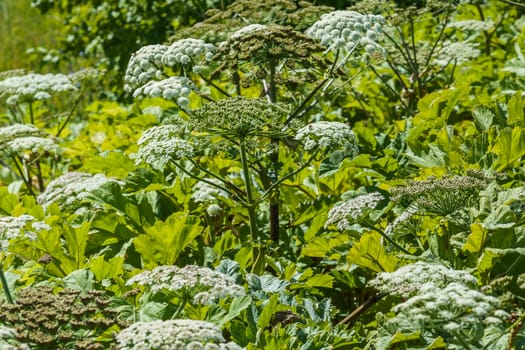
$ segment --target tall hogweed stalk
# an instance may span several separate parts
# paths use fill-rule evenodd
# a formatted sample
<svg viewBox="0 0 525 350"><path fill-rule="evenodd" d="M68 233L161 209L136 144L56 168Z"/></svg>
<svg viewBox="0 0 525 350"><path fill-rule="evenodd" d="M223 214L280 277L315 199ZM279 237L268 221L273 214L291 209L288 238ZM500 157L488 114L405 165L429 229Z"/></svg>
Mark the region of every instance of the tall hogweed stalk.
<svg viewBox="0 0 525 350"><path fill-rule="evenodd" d="M135 98L158 97L173 101L182 113L173 118L171 123L153 127L145 131L139 141L139 150L136 158L137 164L146 163L161 170L172 170L221 190L245 209L250 243L253 247L252 266L254 272L264 271L264 241L269 240L278 243L280 239L281 204L280 187L303 170L312 168L314 161L336 153L343 159L356 156L358 147L350 125L328 120L311 122L307 114L317 106L318 102L336 90L333 86L335 82L350 79L358 65L356 58L367 61L381 54L382 48L378 42L382 32L383 17L350 11L334 11L323 15L304 32L280 25L253 23L239 27L220 43L212 44L200 39L188 38L180 39L168 45L149 45L138 50L131 58L125 76L126 88ZM205 160L211 156L236 161L225 173L207 166ZM269 235L260 223L262 215L269 223ZM293 165L283 166L290 157Z"/></svg>

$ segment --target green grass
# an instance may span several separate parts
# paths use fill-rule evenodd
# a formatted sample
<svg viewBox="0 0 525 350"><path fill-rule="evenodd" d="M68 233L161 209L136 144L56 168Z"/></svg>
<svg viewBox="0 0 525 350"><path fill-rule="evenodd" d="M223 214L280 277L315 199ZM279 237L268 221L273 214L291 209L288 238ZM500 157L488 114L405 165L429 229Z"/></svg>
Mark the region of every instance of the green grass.
<svg viewBox="0 0 525 350"><path fill-rule="evenodd" d="M31 7L31 0L0 0L0 71L19 68L24 68L28 70L38 70L38 62L31 62L30 57L26 54L26 50L33 47L44 47L48 49L57 48L58 44L56 41L60 28L60 19L51 15L42 15L38 10Z"/></svg>

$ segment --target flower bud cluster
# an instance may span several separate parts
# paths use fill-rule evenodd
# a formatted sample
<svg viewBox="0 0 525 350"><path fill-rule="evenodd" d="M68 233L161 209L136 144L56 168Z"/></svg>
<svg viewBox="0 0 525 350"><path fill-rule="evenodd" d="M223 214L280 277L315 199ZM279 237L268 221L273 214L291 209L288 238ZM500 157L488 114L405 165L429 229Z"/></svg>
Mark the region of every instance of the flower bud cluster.
<svg viewBox="0 0 525 350"><path fill-rule="evenodd" d="M480 56L481 52L479 49L477 49L478 44L469 42L456 42L444 41L442 47L438 50L433 62L437 65L441 67L445 67L450 64L459 65L470 61Z"/></svg>
<svg viewBox="0 0 525 350"><path fill-rule="evenodd" d="M260 24L250 24L248 25L243 27L234 32L230 37L230 39L236 39L248 34L250 34L257 31L264 30L268 28L266 25Z"/></svg>
<svg viewBox="0 0 525 350"><path fill-rule="evenodd" d="M220 197L227 198L229 197L228 193L224 191L217 187L202 181L198 181L194 186L192 192L192 197L195 203L204 203L215 202ZM220 180L213 178L206 178L207 181L214 183L218 185L222 185L222 182Z"/></svg>
<svg viewBox="0 0 525 350"><path fill-rule="evenodd" d="M392 309L397 315L388 320L384 326L392 332L412 332L416 329L439 334L452 334L452 336L445 336L445 342L454 343L456 337L473 337L472 341L479 341L486 326L493 325L500 325L504 320L510 318L509 314L499 308L500 303L498 299L480 292L461 283L453 282L441 288L429 282L420 286L416 295L397 305Z"/></svg>
<svg viewBox="0 0 525 350"><path fill-rule="evenodd" d="M233 278L225 274L206 267L188 265L181 268L174 266L159 266L149 271L145 271L136 275L127 281L126 285L136 284L148 287L153 293L157 293L166 290L178 292L185 296L191 296L195 304L212 304L221 299L241 296L245 294L245 289L241 286L236 284Z"/></svg>
<svg viewBox="0 0 525 350"><path fill-rule="evenodd" d="M328 219L325 224L325 227L335 225L339 231L343 231L349 229L351 225L363 217L369 211L375 209L380 202L385 199L384 196L376 192L364 194L338 204L333 207L328 213Z"/></svg>
<svg viewBox="0 0 525 350"><path fill-rule="evenodd" d="M163 75L162 68L162 58L168 47L164 45L148 45L141 48L131 56L125 75L125 90L129 92L133 91L138 87L143 85L153 79L161 80Z"/></svg>
<svg viewBox="0 0 525 350"><path fill-rule="evenodd" d="M366 52L372 54L381 48L377 42L377 38L382 32L382 25L385 21L383 17L379 15L364 15L354 11L334 11L324 15L307 30L306 34L319 41L325 46L331 50L344 50L348 52L352 51L358 45L364 47Z"/></svg>
<svg viewBox="0 0 525 350"><path fill-rule="evenodd" d="M176 41L170 45L151 45L145 46L138 50L130 59L125 75L125 90L130 92L134 91L133 96L161 96L168 99L173 99L173 97L166 97L164 93L157 91L155 87L153 95L145 92L140 87L148 83L155 81L162 81L166 76L164 72L166 67L182 67L186 68L191 67L194 71L198 71L203 63L209 62L212 59L216 49L214 45L204 42L203 40L187 38ZM163 85L159 87L167 87Z"/></svg>
<svg viewBox="0 0 525 350"><path fill-rule="evenodd" d="M155 350L159 349L172 350L241 350L241 347L232 342L226 342L219 328L215 325L205 321L181 319L164 321L136 322L116 335L117 345L117 349L122 350L134 350L138 349L147 350Z"/></svg>
<svg viewBox="0 0 525 350"><path fill-rule="evenodd" d="M207 43L200 39L187 38L176 41L171 44L163 56L162 61L164 65L172 67L180 65L185 66L199 62L203 59L207 62L212 60L212 59L216 50L215 45Z"/></svg>
<svg viewBox="0 0 525 350"><path fill-rule="evenodd" d="M68 77L62 74L37 74L32 73L20 76L13 76L0 81L0 98L5 99L8 104L13 104L29 102L37 100L45 100L49 99L55 94L66 92L71 92L77 90Z"/></svg>
<svg viewBox="0 0 525 350"><path fill-rule="evenodd" d="M14 124L0 128L0 152L5 152L11 154L22 154L29 151L35 154L41 154L46 152L55 154L60 152L60 148L57 144L56 139L50 137L50 135L30 124Z"/></svg>
<svg viewBox="0 0 525 350"><path fill-rule="evenodd" d="M187 108L189 104L188 96L192 90L196 90L192 81L185 77L180 77L171 77L160 81L152 80L148 82L144 85L136 89L133 94L133 97L161 97L165 99L175 101L181 108Z"/></svg>
<svg viewBox="0 0 525 350"><path fill-rule="evenodd" d="M392 201L400 203L405 206L416 205L419 210L427 213L445 216L468 207L479 194L480 191L488 186L490 178L482 174L471 174L464 176L445 176L441 178L431 177L425 180L415 181L411 181L408 186L400 186L392 190Z"/></svg>
<svg viewBox="0 0 525 350"><path fill-rule="evenodd" d="M56 202L62 207L74 208L80 206L81 202L87 198L90 192L95 190L109 182L121 183L115 179L108 178L102 174L94 174L96 175L80 172L69 172L51 181L44 192L39 195L37 199L41 205L46 206Z"/></svg>
<svg viewBox="0 0 525 350"><path fill-rule="evenodd" d="M42 230L48 230L52 228L45 223L36 221L35 217L25 214L18 216L8 216L0 217L0 251L6 251L9 244L9 240L20 237L25 237L31 240L36 240L37 236L36 233ZM29 229L29 223L31 223L31 229Z"/></svg>
<svg viewBox="0 0 525 350"><path fill-rule="evenodd" d="M443 288L448 283L460 283L475 289L477 283L477 279L469 273L463 270L454 270L437 263L418 262L406 265L393 272L384 272L378 273L376 277L368 283L369 285L377 289L378 291L407 298L419 292L421 286L427 283L432 283L438 288Z"/></svg>
<svg viewBox="0 0 525 350"><path fill-rule="evenodd" d="M300 141L303 142L305 150L313 150L319 148L324 149L339 148L343 148L349 145L356 145L355 134L349 126L343 123L337 122L322 121L311 123L298 130L295 138Z"/></svg>
<svg viewBox="0 0 525 350"><path fill-rule="evenodd" d="M194 152L193 146L187 141L179 137L181 127L174 125L163 125L153 127L145 131L138 141L140 147L136 157L136 164L145 163L157 169L163 169L170 160L178 160L193 156Z"/></svg>

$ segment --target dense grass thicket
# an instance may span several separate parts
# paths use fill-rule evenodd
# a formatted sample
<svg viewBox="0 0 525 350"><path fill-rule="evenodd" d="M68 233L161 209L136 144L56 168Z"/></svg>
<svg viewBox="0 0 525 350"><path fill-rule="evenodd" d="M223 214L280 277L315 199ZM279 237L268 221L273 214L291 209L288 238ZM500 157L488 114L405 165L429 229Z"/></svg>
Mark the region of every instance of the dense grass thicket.
<svg viewBox="0 0 525 350"><path fill-rule="evenodd" d="M285 0L189 1L116 1L32 0L32 5L48 17L33 17L40 21L61 21L51 55L29 57L26 66L0 73L0 349L234 349L379 349L525 349L525 47L525 4L508 0L314 2ZM13 30L8 46L12 48L21 36Z"/></svg>

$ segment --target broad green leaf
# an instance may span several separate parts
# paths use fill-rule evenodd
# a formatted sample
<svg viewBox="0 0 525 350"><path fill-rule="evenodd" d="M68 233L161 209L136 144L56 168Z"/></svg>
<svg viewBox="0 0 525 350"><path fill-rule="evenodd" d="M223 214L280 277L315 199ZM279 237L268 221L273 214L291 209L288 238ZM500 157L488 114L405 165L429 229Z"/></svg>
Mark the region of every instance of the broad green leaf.
<svg viewBox="0 0 525 350"><path fill-rule="evenodd" d="M307 287L317 287L328 288L332 288L333 286L334 277L326 274L317 274L307 279L304 284Z"/></svg>
<svg viewBox="0 0 525 350"><path fill-rule="evenodd" d="M362 235L361 239L351 249L347 257L348 263L357 265L368 268L376 272L391 272L395 270L398 264L399 260L394 254L387 252L381 241L381 237L378 233L370 232Z"/></svg>
<svg viewBox="0 0 525 350"><path fill-rule="evenodd" d="M123 274L123 270L124 256L116 256L108 260L105 260L103 255L99 255L90 259L88 265L89 268L93 273L98 281L101 281L105 279L110 279L113 277L118 276Z"/></svg>
<svg viewBox="0 0 525 350"><path fill-rule="evenodd" d="M471 234L467 237L467 241L463 247L463 250L472 253L476 253L480 252L483 248L485 244L488 234L487 230L483 228L482 224L476 223L470 225L471 230Z"/></svg>
<svg viewBox="0 0 525 350"><path fill-rule="evenodd" d="M90 222L85 222L78 227L73 227L67 224L63 225L63 234L65 241L68 254L73 260L75 264L76 269L79 269L84 266L86 258L85 255L85 251L87 243L90 226Z"/></svg>
<svg viewBox="0 0 525 350"><path fill-rule="evenodd" d="M520 127L516 127L512 129L508 128L502 129L494 141L494 142L489 151L497 156L493 165L494 171L503 171L525 155L525 129Z"/></svg>
<svg viewBox="0 0 525 350"><path fill-rule="evenodd" d="M306 244L302 251L302 255L305 256L323 258L335 247L342 246L348 243L350 238L345 234L341 234L335 237L330 237L324 236L316 237Z"/></svg>
<svg viewBox="0 0 525 350"><path fill-rule="evenodd" d="M19 201L19 196L15 194L9 192L7 187L0 187L0 215L4 216L10 216L17 205Z"/></svg>
<svg viewBox="0 0 525 350"><path fill-rule="evenodd" d="M217 319L212 322L216 324L221 328L228 322L239 316L241 312L248 308L252 302L252 298L249 296L244 296L233 299L231 303L227 314L223 315Z"/></svg>
<svg viewBox="0 0 525 350"><path fill-rule="evenodd" d="M521 91L517 91L511 98L508 103L508 110L507 121L510 126L516 126L525 127L525 121L523 108L524 108L522 93Z"/></svg>
<svg viewBox="0 0 525 350"><path fill-rule="evenodd" d="M191 216L187 213L177 212L168 217L164 222L160 221L156 222L154 226L145 228L145 234L140 235L133 241L137 252L141 254L144 262L148 264L154 263L166 265L171 265L175 263L181 252L193 243L196 238L200 235L203 229L198 218Z"/></svg>
<svg viewBox="0 0 525 350"><path fill-rule="evenodd" d="M472 114L475 124L478 130L482 132L487 132L492 125L494 117L494 113L486 106L482 105L478 105L473 108Z"/></svg>
<svg viewBox="0 0 525 350"><path fill-rule="evenodd" d="M83 293L87 293L89 291L93 289L93 284L94 276L92 272L87 269L81 269L72 272L63 279L65 288L69 288L79 290Z"/></svg>
<svg viewBox="0 0 525 350"><path fill-rule="evenodd" d="M257 326L259 330L265 329L265 328L269 326L271 321L272 317L276 311L280 311L278 309L279 296L278 294L274 294L269 298L260 314L257 322Z"/></svg>
<svg viewBox="0 0 525 350"><path fill-rule="evenodd" d="M525 255L525 248L512 248L504 249L490 248L486 248L482 255L478 260L477 269L478 273L482 275L489 272L493 268L497 261L499 261L503 257L508 254L517 254L523 256Z"/></svg>

